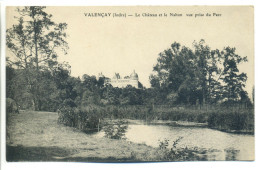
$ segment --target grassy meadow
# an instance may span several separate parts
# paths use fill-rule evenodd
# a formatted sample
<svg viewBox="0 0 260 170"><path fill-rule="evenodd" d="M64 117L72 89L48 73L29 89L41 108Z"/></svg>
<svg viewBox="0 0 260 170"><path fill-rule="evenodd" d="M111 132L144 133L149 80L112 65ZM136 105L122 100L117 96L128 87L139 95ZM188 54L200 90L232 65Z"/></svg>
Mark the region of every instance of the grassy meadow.
<svg viewBox="0 0 260 170"><path fill-rule="evenodd" d="M7 125L7 161L84 161L89 162L93 161L97 162L116 161L122 161L131 160L131 153L135 153L135 155L143 154L149 151L153 151L155 148L140 144L135 144L122 140L115 140L104 138L96 138L90 135L88 135L75 128L64 126L57 123L58 114L54 112L43 112L25 111L19 114L14 114L10 115L8 124Z"/></svg>

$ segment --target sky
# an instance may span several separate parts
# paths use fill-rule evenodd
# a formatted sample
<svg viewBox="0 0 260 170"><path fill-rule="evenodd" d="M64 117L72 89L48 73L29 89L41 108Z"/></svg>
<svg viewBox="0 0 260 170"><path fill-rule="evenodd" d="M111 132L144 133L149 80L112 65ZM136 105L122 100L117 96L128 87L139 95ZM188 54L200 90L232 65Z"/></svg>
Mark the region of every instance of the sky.
<svg viewBox="0 0 260 170"><path fill-rule="evenodd" d="M250 95L254 84L254 37L253 8L248 6L224 7L212 7L200 6L194 7L188 6L148 7L141 6L137 7L47 7L46 11L53 15L54 22L64 22L69 25L66 31L69 36L67 39L69 46L68 55L60 54L59 61L67 61L71 66L71 72L72 76L82 76L83 74L96 75L101 72L108 77L112 77L116 71L123 77L129 75L135 70L139 77L139 81L146 87L150 87L149 76L153 70L153 66L156 64L159 53L168 48L176 41L185 46L192 48L193 41L205 40L207 45L212 49L217 49L221 50L226 46L235 47L238 55L248 57L248 62L240 65L239 71L247 73L248 78L246 89ZM116 13L126 14L126 17L93 17L85 16L84 13ZM10 7L6 9L7 13L7 27L10 27L14 22L13 16L17 14L14 11L15 7ZM157 14L157 17L143 17L142 14ZM170 17L169 13L176 14L182 14L182 17ZM213 14L222 14L218 16L205 17L206 13ZM166 13L168 17L159 17L158 15ZM205 16L195 17L195 14L203 14ZM186 14L193 14L193 17L187 17ZM135 17L135 14L140 14L140 17Z"/></svg>

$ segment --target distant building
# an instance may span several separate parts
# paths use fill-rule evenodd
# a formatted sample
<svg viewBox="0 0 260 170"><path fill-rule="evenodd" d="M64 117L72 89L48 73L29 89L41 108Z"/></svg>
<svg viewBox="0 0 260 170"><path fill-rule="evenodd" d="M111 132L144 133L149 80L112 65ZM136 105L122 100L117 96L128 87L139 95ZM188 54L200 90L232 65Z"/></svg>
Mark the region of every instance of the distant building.
<svg viewBox="0 0 260 170"><path fill-rule="evenodd" d="M114 87L123 88L129 85L130 85L136 88L139 88L140 85L138 75L134 70L133 72L130 76L126 76L123 78L120 77L119 73L115 73L115 74L112 79L108 78L106 78L105 77L101 72L99 75L99 77L103 77L105 78L105 82L105 84L110 84Z"/></svg>

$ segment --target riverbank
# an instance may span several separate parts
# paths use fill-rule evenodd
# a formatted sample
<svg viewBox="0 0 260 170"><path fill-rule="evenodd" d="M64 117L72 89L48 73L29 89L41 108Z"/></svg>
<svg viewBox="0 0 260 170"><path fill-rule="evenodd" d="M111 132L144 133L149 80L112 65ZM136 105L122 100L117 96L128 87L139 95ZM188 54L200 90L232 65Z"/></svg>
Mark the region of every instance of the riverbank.
<svg viewBox="0 0 260 170"><path fill-rule="evenodd" d="M94 112L99 114L101 118L121 119L142 120L148 123L151 123L174 126L205 127L222 131L231 133L244 134L254 134L254 108L245 108L221 106L212 106L208 108L204 108L186 107L168 107L164 106L156 105L152 108L147 106L135 105L129 105L119 106L109 105L107 106L95 106L91 107L94 111ZM64 110L65 117L70 118L69 114ZM82 111L87 110L88 107L82 109L81 107Z"/></svg>
<svg viewBox="0 0 260 170"><path fill-rule="evenodd" d="M156 152L156 149L142 144L137 144L121 140L115 140L104 138L96 138L91 135L86 134L74 128L64 126L57 123L58 115L57 113L49 112L41 112L25 111L18 114L13 114L9 117L9 121L7 127L8 131L7 138L7 161L60 161L107 162L131 162L140 161L141 156L147 153L151 153ZM135 156L133 159L133 153Z"/></svg>
<svg viewBox="0 0 260 170"><path fill-rule="evenodd" d="M99 138L95 137L95 134L87 134L75 128L62 125L57 123L58 114L53 112L45 112L23 111L18 114L11 114L8 119L7 130L8 128L7 139L7 161L14 162L48 161L69 162L146 162L169 161L196 161L219 160L215 154L216 152L221 153L221 151L207 149L205 148L179 148L173 149L174 153L170 151L171 145L167 148L160 148L158 142L158 147L149 146L143 143L135 143L124 140L109 139L104 137ZM236 160L235 153L236 155L236 150L231 149L227 151L226 156L220 160Z"/></svg>
<svg viewBox="0 0 260 170"><path fill-rule="evenodd" d="M158 125L164 125L176 127L191 127L189 128L195 127L208 128L224 132L228 133L239 134L243 134L254 135L254 130L235 130L225 129L210 127L209 128L208 123L188 122L190 121L181 121L163 120L151 120L147 121L143 120L137 120L127 119L127 121L131 124L141 124Z"/></svg>

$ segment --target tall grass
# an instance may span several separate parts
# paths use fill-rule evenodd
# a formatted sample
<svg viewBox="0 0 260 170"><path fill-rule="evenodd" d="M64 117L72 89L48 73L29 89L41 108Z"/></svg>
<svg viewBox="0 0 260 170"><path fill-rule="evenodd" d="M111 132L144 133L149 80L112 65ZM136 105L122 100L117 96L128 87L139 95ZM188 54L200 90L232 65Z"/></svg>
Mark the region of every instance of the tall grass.
<svg viewBox="0 0 260 170"><path fill-rule="evenodd" d="M97 131L99 128L100 121L102 118L102 113L101 109L94 107L79 108L66 106L59 109L58 113L59 115L58 119L58 123L59 123L63 124L67 126L74 127L82 131L87 132Z"/></svg>
<svg viewBox="0 0 260 170"><path fill-rule="evenodd" d="M202 123L208 123L208 127L224 131L231 132L231 131L236 132L243 132L254 133L254 109L252 108L231 108L225 107L219 108L219 107L215 109L214 108L210 109L200 109L178 108L156 108L153 110L153 114L155 119L167 120L180 121L178 120L187 121Z"/></svg>
<svg viewBox="0 0 260 170"><path fill-rule="evenodd" d="M103 109L105 114L103 115L107 118L122 119L120 118L131 119L139 119L141 120L147 118L145 117L149 112L149 108L145 106L139 105L124 105L120 106L110 105L109 106L105 106L101 108Z"/></svg>
<svg viewBox="0 0 260 170"><path fill-rule="evenodd" d="M204 110L196 110L187 108L163 108L159 107L161 108L155 108L152 112L151 117L152 115L152 119L166 120L179 121L187 121L203 123L207 122L208 115L208 111Z"/></svg>
<svg viewBox="0 0 260 170"><path fill-rule="evenodd" d="M254 133L254 113L253 109L248 109L246 110L234 110L236 111L231 110L213 111L209 114L208 121L208 127L217 129L219 130L228 131L247 132Z"/></svg>
<svg viewBox="0 0 260 170"><path fill-rule="evenodd" d="M64 107L59 110L59 122L64 124L68 126L75 127L83 131L94 129L98 129L100 124L103 118L116 119L127 119L150 120L163 120L182 121L186 121L202 123L208 123L208 127L211 128L227 131L254 132L254 109L238 109L223 107L222 109L218 108L204 109L199 109L180 107L142 106L144 105L124 105L120 106L112 105L107 105L105 106L89 106L82 108L68 107Z"/></svg>

